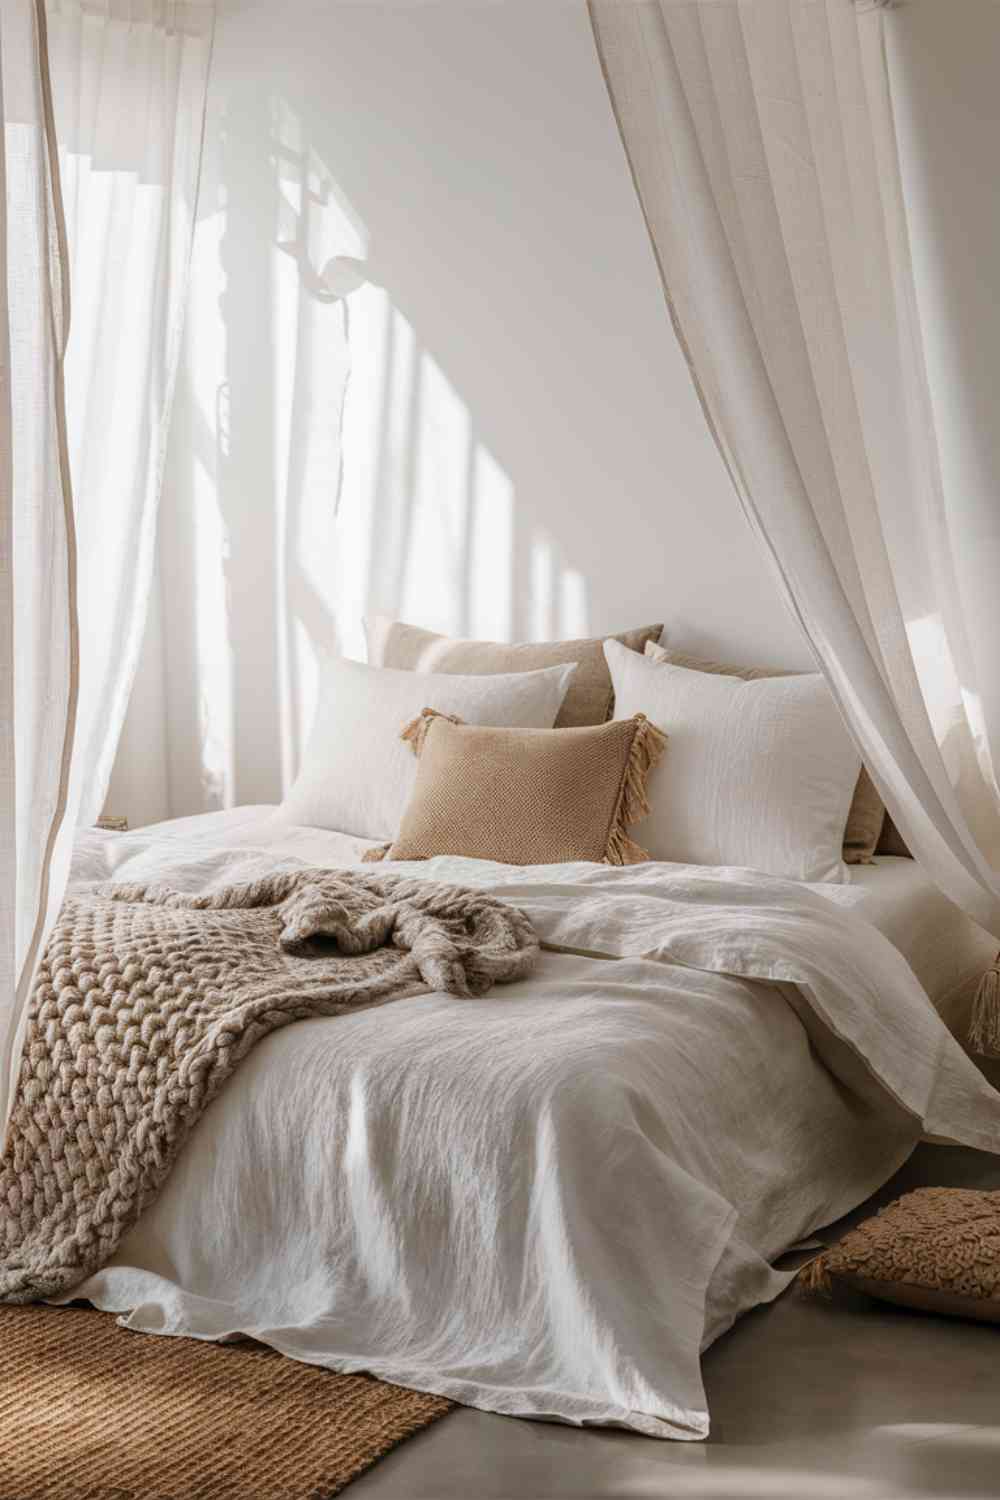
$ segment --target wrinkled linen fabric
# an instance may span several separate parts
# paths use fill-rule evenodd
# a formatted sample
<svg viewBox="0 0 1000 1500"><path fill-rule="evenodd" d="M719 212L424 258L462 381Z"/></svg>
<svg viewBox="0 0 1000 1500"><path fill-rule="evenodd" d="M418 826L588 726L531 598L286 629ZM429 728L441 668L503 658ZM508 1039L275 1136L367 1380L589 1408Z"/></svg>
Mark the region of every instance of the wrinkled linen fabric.
<svg viewBox="0 0 1000 1500"><path fill-rule="evenodd" d="M178 892L165 885L112 883L76 893L65 903L42 960L30 1006L19 1080L0 1164L0 1301L22 1303L59 1295L104 1265L156 1196L202 1114L246 1056L264 1037L298 1020L338 1015L430 990L471 997L526 974L538 956L539 943L525 916L509 903L451 885L308 866L206 894Z"/></svg>
<svg viewBox="0 0 1000 1500"><path fill-rule="evenodd" d="M946 1031L902 956L878 931L803 886L739 870L655 864L619 869L587 864L515 869L455 857L387 869L481 887L525 910L547 949L533 976L472 1004L434 993L349 1017L303 1022L261 1043L205 1114L161 1196L104 1270L73 1289L138 1330L211 1339L250 1335L295 1358L341 1370L361 1371L508 1415L619 1425L661 1438L701 1439L710 1430L699 1353L742 1312L779 1294L789 1278L770 1263L792 1244L862 1201L900 1165L922 1133L1000 1151L1000 1100ZM169 877L172 885L203 890L291 860L297 846L317 860L317 835L269 843L254 822L200 836L86 837L76 864L77 879Z"/></svg>

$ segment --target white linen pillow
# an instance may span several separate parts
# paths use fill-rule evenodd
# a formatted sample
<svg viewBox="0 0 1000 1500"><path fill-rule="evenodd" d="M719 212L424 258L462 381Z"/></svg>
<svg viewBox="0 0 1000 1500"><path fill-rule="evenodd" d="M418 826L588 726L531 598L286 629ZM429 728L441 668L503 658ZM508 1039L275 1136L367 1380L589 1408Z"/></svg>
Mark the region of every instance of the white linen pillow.
<svg viewBox="0 0 1000 1500"><path fill-rule="evenodd" d="M333 658L323 667L316 717L298 776L276 815L284 822L339 831L353 836L381 840L394 840L416 776L417 763L409 747L400 740L401 729L427 707L458 716L468 724L505 727L552 728L576 667L569 664L524 673L477 676L412 672L371 666L344 658Z"/></svg>
<svg viewBox="0 0 1000 1500"><path fill-rule="evenodd" d="M743 866L795 880L841 882L849 878L842 857L842 835L862 762L821 674L808 674L747 681L654 662L607 640L604 647L614 686L616 719L642 712L667 735L666 750L646 785L652 813L636 827L635 836L654 859L693 864Z"/></svg>

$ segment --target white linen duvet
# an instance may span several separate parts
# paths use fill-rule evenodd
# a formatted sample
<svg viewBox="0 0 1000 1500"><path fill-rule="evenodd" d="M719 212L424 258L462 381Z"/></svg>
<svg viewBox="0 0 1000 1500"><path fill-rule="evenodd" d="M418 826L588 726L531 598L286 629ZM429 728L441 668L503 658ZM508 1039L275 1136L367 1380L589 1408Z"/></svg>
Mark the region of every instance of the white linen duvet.
<svg viewBox="0 0 1000 1500"><path fill-rule="evenodd" d="M665 1438L702 1439L709 1430L699 1353L743 1311L780 1293L789 1279L770 1264L787 1246L856 1205L899 1166L922 1134L1000 1151L1000 1100L949 1035L900 953L877 931L807 887L739 870L656 864L619 869L583 864L520 869L448 857L389 869L486 888L526 910L547 948L534 975L475 1000L429 993L343 1017L297 1023L261 1043L205 1114L163 1191L106 1268L73 1290L140 1331L214 1339L250 1335L300 1361L378 1376L502 1414L620 1425ZM158 879L188 890L242 880L280 862L346 863L358 857L357 842L306 830L270 829L266 816L237 813L126 835L83 835L74 879Z"/></svg>

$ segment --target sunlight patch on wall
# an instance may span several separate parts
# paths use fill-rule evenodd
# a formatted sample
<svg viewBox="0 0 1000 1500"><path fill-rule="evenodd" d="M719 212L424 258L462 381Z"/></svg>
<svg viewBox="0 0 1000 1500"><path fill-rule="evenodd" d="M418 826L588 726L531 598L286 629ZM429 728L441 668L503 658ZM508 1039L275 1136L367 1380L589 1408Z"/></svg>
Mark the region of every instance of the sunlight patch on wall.
<svg viewBox="0 0 1000 1500"><path fill-rule="evenodd" d="M384 419L390 403L388 382L394 344L394 311L385 291L369 284L350 297L350 337L351 375L345 402L341 500L335 530L331 582L339 645L344 654L360 659L365 658L365 639L362 620L368 607L369 583L380 565L384 539L373 521L380 486L384 481L385 454L383 440Z"/></svg>
<svg viewBox="0 0 1000 1500"><path fill-rule="evenodd" d="M351 361L348 335L350 314L346 299L331 291L322 274L328 262L343 255L363 260L368 248L365 228L309 141L297 113L283 100L275 101L273 126L278 216L276 250L272 269L274 321L274 559L280 705L282 783L286 789L296 775L302 744L312 722L321 658L335 642L336 628L329 587L342 466L342 417Z"/></svg>
<svg viewBox="0 0 1000 1500"><path fill-rule="evenodd" d="M585 637L589 632L589 614L587 581L579 571L563 566L560 578L559 621L558 633L561 638Z"/></svg>
<svg viewBox="0 0 1000 1500"><path fill-rule="evenodd" d="M432 627L450 633L461 630L469 518L471 462L471 428L469 410L431 356L423 350L419 363L419 393L415 410L420 432L416 446L409 545L404 560L405 571L398 606L403 618L413 618L419 612Z"/></svg>
<svg viewBox="0 0 1000 1500"><path fill-rule="evenodd" d="M561 639L586 636L589 630L588 588L583 575L567 566L552 538L542 531L535 531L531 541L530 564L529 628L532 640Z"/></svg>
<svg viewBox="0 0 1000 1500"><path fill-rule="evenodd" d="M514 535L514 487L509 477L482 443L476 443L473 457L470 526L471 533L468 551L468 570L466 578L467 618L464 628L474 637L504 641L510 639L513 625L512 566Z"/></svg>
<svg viewBox="0 0 1000 1500"><path fill-rule="evenodd" d="M555 566L552 542L545 534L537 534L533 540L531 548L531 560L530 626L532 638L541 640L553 638L556 617L555 596Z"/></svg>
<svg viewBox="0 0 1000 1500"><path fill-rule="evenodd" d="M350 297L352 374L344 418L345 465L342 504L337 526L335 597L339 640L346 653L361 656L365 652L360 617L367 612L388 613L446 633L510 638L513 622L512 584L515 523L515 489L506 471L476 432L469 407L386 289L370 285Z"/></svg>
<svg viewBox="0 0 1000 1500"><path fill-rule="evenodd" d="M201 808L276 801L293 781L313 717L323 659L334 652L364 657L363 615L380 611L451 634L506 640L588 634L588 589L555 540L518 508L514 479L482 429L491 413L474 411L433 346L434 328L418 328L379 275L377 249L310 139L307 122L282 99L246 89L234 91L226 101L215 180L206 188L194 253L185 359L175 412L177 462L164 493L164 587L195 588L190 610L171 609L165 651L170 709L171 806L190 812L197 786Z"/></svg>

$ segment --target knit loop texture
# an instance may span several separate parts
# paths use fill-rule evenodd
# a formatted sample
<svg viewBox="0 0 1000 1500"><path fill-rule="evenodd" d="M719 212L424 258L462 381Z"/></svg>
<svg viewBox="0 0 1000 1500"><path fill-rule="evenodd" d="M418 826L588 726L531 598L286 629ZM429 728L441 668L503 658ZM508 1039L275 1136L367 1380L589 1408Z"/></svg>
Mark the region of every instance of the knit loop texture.
<svg viewBox="0 0 1000 1500"><path fill-rule="evenodd" d="M56 923L33 987L17 1089L0 1170L0 1301L19 1302L62 1295L106 1262L162 1186L179 1152L210 1102L257 1041L294 1021L338 1014L437 989L468 998L528 973L540 948L529 919L518 909L474 890L397 876L305 868L195 896L160 885L105 884L71 896Z"/></svg>

